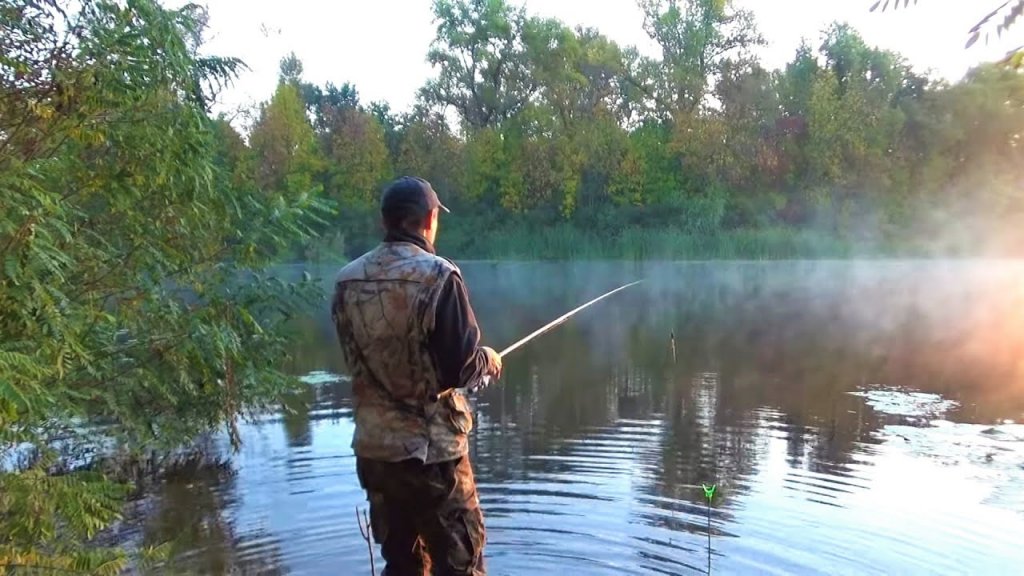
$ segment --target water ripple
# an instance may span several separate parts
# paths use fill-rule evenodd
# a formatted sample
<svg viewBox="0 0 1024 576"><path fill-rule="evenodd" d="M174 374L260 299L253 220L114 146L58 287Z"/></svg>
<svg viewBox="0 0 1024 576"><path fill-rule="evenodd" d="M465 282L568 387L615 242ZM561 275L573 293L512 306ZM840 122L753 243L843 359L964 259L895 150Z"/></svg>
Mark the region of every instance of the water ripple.
<svg viewBox="0 0 1024 576"><path fill-rule="evenodd" d="M1019 571L1024 520L1024 425L1024 402L1020 389L1024 333L997 320L1017 315L1024 270L983 274L977 266L946 263L933 270L915 263L867 265L783 263L778 264L680 265L670 269L555 263L529 266L494 265L469 280L482 296L478 314L496 341L510 341L614 276L645 274L646 288L622 299L633 307L605 306L603 314L579 318L508 361L503 381L474 400L477 426L469 442L488 531L487 561L490 575L569 573L607 575L705 573L709 554L714 574L1004 574ZM366 508L352 453L351 387L314 333L308 390L294 403L298 408L242 425L243 449L233 456L220 440L219 453L230 458L232 474L196 472L154 487L135 505L120 529L121 541L138 546L181 535L184 543L174 562L177 572L200 574L368 574L369 556L357 526L356 510ZM701 484L717 486L710 507ZM677 357L669 355L669 333L676 335Z"/></svg>

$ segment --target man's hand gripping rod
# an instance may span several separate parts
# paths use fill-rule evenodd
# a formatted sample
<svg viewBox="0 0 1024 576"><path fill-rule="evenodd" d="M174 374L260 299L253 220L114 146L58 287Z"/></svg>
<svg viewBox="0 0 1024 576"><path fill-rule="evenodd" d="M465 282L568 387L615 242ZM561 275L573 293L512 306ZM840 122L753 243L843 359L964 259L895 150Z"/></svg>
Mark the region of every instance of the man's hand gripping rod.
<svg viewBox="0 0 1024 576"><path fill-rule="evenodd" d="M501 351L498 356L502 358L537 337L549 331L563 323L575 314L605 298L634 285L639 284L643 280L639 280L614 289L576 308L545 325ZM455 393L470 395L490 385L491 375L486 375L476 382L461 388L448 388L431 399L437 401Z"/></svg>

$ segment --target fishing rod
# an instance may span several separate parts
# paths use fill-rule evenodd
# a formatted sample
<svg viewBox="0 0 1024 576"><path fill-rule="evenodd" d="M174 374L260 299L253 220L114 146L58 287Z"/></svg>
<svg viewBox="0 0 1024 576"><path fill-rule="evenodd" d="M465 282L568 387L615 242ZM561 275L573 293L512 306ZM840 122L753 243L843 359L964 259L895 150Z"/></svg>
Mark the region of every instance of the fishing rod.
<svg viewBox="0 0 1024 576"><path fill-rule="evenodd" d="M498 354L501 358L524 345L534 339L558 326L580 311L618 292L642 282L644 280L638 280L610 291L576 308L552 321L511 345L507 347ZM437 401L455 393L470 395L489 385L491 377L487 375L475 383L459 388L450 388L432 397L432 401Z"/></svg>

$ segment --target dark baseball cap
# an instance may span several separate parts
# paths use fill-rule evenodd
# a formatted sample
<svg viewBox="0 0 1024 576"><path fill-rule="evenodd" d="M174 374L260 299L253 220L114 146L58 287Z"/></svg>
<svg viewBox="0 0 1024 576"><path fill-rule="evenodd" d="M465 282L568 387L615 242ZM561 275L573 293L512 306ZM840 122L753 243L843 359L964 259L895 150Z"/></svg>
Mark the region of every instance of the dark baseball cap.
<svg viewBox="0 0 1024 576"><path fill-rule="evenodd" d="M407 216L423 216L436 207L446 212L451 212L440 201L430 183L419 177L404 176L394 181L385 188L381 200L381 213L386 216L402 217Z"/></svg>

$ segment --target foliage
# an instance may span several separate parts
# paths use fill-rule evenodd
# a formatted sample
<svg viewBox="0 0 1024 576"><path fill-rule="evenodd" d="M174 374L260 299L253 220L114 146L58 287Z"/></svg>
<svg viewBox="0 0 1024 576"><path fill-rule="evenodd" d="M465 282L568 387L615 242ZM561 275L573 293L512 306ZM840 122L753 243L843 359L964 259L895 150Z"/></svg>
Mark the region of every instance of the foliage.
<svg viewBox="0 0 1024 576"><path fill-rule="evenodd" d="M321 153L331 160L319 179L342 208L335 225L346 256L353 257L377 240L373 201L381 183L390 175L417 173L432 181L456 214L444 217L446 233L474 240L449 242L453 256L514 254L504 238L491 238L499 228L564 226L612 237L629 228L718 236L744 230L800 229L871 252L881 245L890 251L1015 254L1010 236L1023 204L1013 188L1020 152L1015 136L1022 127L1009 98L1024 82L1013 74L996 78L985 66L952 87L915 72L899 55L867 45L852 27L837 23L823 31L819 45L803 44L783 70L765 70L750 52L763 42L750 13L722 0L639 0L645 30L661 47L661 58L647 58L589 28L571 29L557 20L532 16L502 0L440 0L433 5L438 31L428 57L437 69L412 113L396 114L380 103L361 107L354 87L307 87L307 107L316 113ZM331 92L347 121L330 125L317 95ZM363 174L351 181L351 196L338 195L332 174ZM1002 129L981 130L998 120ZM962 106L966 98L973 102L974 112ZM458 122L445 121L453 111Z"/></svg>
<svg viewBox="0 0 1024 576"><path fill-rule="evenodd" d="M422 96L430 104L454 107L469 127L477 129L494 126L518 112L526 103L533 90L521 37L526 18L522 9L515 9L502 0L434 0L434 12L437 22L437 37L428 54L428 61L441 69L438 78L429 82L423 89Z"/></svg>
<svg viewBox="0 0 1024 576"><path fill-rule="evenodd" d="M751 11L734 9L730 0L639 0L639 4L644 13L646 33L663 49L661 62L649 62L650 66L658 71L651 73L654 80L651 93L661 109L662 115L670 115L678 111L693 112L704 103L708 81L718 75L730 56L742 55L747 49L765 43L758 32Z"/></svg>
<svg viewBox="0 0 1024 576"><path fill-rule="evenodd" d="M0 566L115 573L130 560L121 551L84 547L101 529L118 519L125 488L105 474L78 469L100 452L127 455L181 446L211 428L226 424L234 439L235 420L263 411L294 383L277 370L285 355L286 334L278 325L312 291L278 279L252 275L298 239L308 238L317 213L324 210L312 182L288 177L287 171L250 173L266 159L249 160L250 151L226 123L209 118L206 104L240 67L239 61L198 55L205 15L196 5L168 11L150 0L124 2L86 1L69 8L55 1L31 2L4 1L0 6L0 205L0 449L0 532ZM286 188L258 188L260 182ZM287 109L286 93L277 104Z"/></svg>
<svg viewBox="0 0 1024 576"><path fill-rule="evenodd" d="M994 9L988 12L976 23L969 30L965 48L970 48L984 36L987 43L993 28L996 34L1001 37L1003 33L1013 27L1024 13L1024 0L1004 0L997 5L993 2ZM1008 52L1001 63L1006 64L1016 69L1021 67L1024 62L1024 45ZM878 0L869 8L872 12L880 8L885 12L891 3L894 10L899 8L901 0ZM903 7L907 9L911 0L903 0ZM916 5L918 0L912 2Z"/></svg>
<svg viewBox="0 0 1024 576"><path fill-rule="evenodd" d="M646 31L661 49L661 58L647 58L589 28L572 29L557 20L533 16L503 0L438 0L433 4L438 32L427 56L437 71L411 112L398 115L383 103L361 105L354 85L314 87L301 81L301 64L291 57L282 63L282 81L301 87L319 144L318 157L327 160L312 177L341 207L316 255L353 258L379 239L375 202L381 183L398 174L420 174L432 182L456 213L442 218L442 242L453 256L521 254L507 245L517 228L580 230L572 236L619 253L648 253L647 249L622 252L610 240L628 229L693 236L723 237L750 230L746 238L770 238L759 230L808 231L859 253L884 247L891 253L1017 254L1012 234L1024 205L1014 186L1022 150L1015 136L1024 128L1014 106L1024 78L1013 73L999 74L984 65L952 87L916 72L897 54L869 46L852 27L837 23L823 30L818 44L804 43L782 70L766 70L750 52L763 42L750 13L725 0L638 0ZM755 254L815 255L836 250L760 250L742 241ZM734 254L707 244L682 242L675 257L692 257L691 246L706 245L713 255ZM565 247L564 257L594 252ZM306 123L292 104L292 125ZM548 248L522 252L549 254Z"/></svg>
<svg viewBox="0 0 1024 576"><path fill-rule="evenodd" d="M312 127L306 117L305 106L300 93L300 87L293 81L281 81L269 103L263 105L250 134L250 144L256 160L257 181L261 189L287 192L295 194L307 194L313 190L314 177L323 164Z"/></svg>

